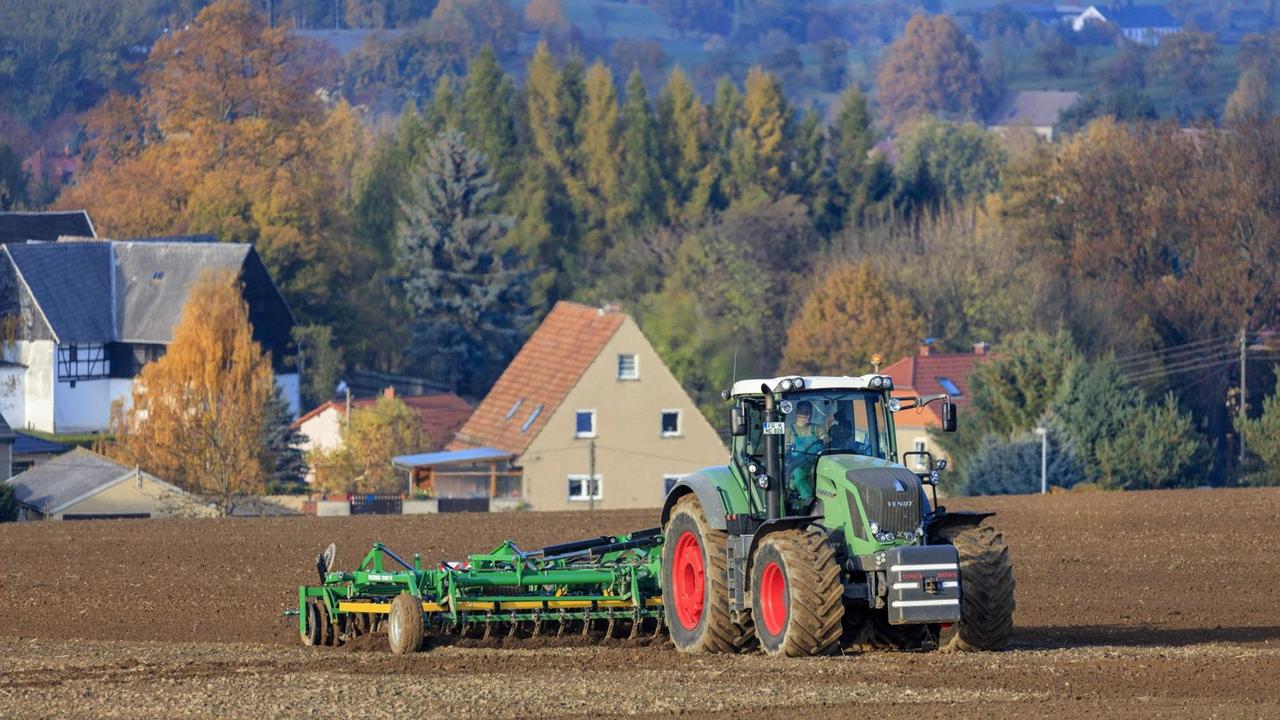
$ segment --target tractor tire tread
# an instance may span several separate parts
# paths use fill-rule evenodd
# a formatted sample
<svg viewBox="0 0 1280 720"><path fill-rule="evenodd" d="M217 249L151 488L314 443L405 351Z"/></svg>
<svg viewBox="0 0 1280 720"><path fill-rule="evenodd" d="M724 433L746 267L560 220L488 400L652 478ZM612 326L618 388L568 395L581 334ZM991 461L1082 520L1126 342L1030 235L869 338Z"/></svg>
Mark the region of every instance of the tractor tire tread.
<svg viewBox="0 0 1280 720"><path fill-rule="evenodd" d="M754 639L754 631L749 621L735 622L729 607L727 543L727 531L711 529L696 495L686 495L678 500L670 513L673 518L679 513L688 514L698 527L704 543L707 560L706 578L709 586L706 627L700 643L686 650L697 653L736 653L748 648Z"/></svg>
<svg viewBox="0 0 1280 720"><path fill-rule="evenodd" d="M794 656L828 655L838 650L843 627L843 586L840 580L840 567L835 556L835 549L822 533L806 530L785 530L767 536L762 542L775 545L785 564L789 593L788 609L790 616L786 635L775 654Z"/></svg>
<svg viewBox="0 0 1280 720"><path fill-rule="evenodd" d="M967 528L953 533L947 538L957 550L960 562L962 598L961 619L941 636L939 646L945 652L969 652L999 650L1005 646L1012 634L1015 603L1015 581L1007 547L1000 532L989 526Z"/></svg>

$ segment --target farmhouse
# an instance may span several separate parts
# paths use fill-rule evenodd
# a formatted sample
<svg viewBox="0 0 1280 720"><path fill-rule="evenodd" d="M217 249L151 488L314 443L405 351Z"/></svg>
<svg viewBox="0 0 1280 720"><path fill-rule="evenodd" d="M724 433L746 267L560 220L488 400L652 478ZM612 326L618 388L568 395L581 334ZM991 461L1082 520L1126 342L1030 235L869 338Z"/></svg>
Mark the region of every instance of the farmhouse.
<svg viewBox="0 0 1280 720"><path fill-rule="evenodd" d="M32 241L53 242L62 237L96 238L96 232L88 215L84 210L59 212L0 212L0 243L6 244Z"/></svg>
<svg viewBox="0 0 1280 720"><path fill-rule="evenodd" d="M1181 31L1181 25L1166 8L1160 5L1136 5L1128 3L1114 6L1090 5L1072 21L1072 29L1077 32L1083 31L1089 23L1107 23L1116 26L1125 38L1136 43L1152 46L1156 46L1164 36Z"/></svg>
<svg viewBox="0 0 1280 720"><path fill-rule="evenodd" d="M195 497L174 486L138 469L126 467L88 450L78 448L6 480L13 487L20 507L19 520L52 520L140 518L175 516L213 516L215 511Z"/></svg>
<svg viewBox="0 0 1280 720"><path fill-rule="evenodd" d="M987 124L989 130L998 134L1004 134L1016 128L1031 129L1041 140L1053 141L1055 128L1061 114L1076 103L1080 97L1080 93L1061 91L1020 91L1008 94L988 119Z"/></svg>
<svg viewBox="0 0 1280 720"><path fill-rule="evenodd" d="M934 353L929 345L921 345L917 355L905 357L886 367L883 372L893 378L895 397L908 397L947 393L958 407L960 423L964 423L964 408L970 403L968 376L977 365L990 359L988 343L975 343L973 353ZM941 405L934 403L924 408L904 410L895 414L896 441L899 457L910 451L929 451L936 458L946 456L928 435L929 428L941 428ZM915 466L916 458L909 458L911 466Z"/></svg>
<svg viewBox="0 0 1280 720"><path fill-rule="evenodd" d="M84 240L3 245L0 255L0 315L14 325L15 341L6 345L0 367L0 410L12 426L59 434L106 430L112 401L127 397L143 365L163 356L185 303L189 288L208 269L230 270L239 274L256 341L271 355L277 378L294 414L298 409L298 375L291 365L290 346L294 317L252 245L183 240L161 239L138 241Z"/></svg>
<svg viewBox="0 0 1280 720"><path fill-rule="evenodd" d="M496 477L479 477L474 492L485 493L491 488L509 488L535 510L602 509L660 506L667 488L687 473L725 460L726 451L721 439L656 353L633 319L614 308L596 308L560 301L533 334L450 445L450 451L471 451L444 458L460 462L508 462L514 477L509 484L499 484ZM397 459L400 465L437 471L437 458Z"/></svg>

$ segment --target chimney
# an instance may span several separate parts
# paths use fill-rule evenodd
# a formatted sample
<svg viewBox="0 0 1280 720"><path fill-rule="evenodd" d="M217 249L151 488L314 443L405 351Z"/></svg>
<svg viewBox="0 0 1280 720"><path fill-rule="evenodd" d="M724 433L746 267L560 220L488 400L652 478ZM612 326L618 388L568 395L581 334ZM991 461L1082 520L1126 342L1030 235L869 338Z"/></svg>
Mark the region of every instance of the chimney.
<svg viewBox="0 0 1280 720"><path fill-rule="evenodd" d="M919 345L918 352L919 357L928 357L931 353L931 343L926 342Z"/></svg>
<svg viewBox="0 0 1280 720"><path fill-rule="evenodd" d="M973 344L973 353L976 355L985 355L989 352L990 344L984 341L981 341Z"/></svg>
<svg viewBox="0 0 1280 720"><path fill-rule="evenodd" d="M396 395L394 388L395 387L389 386L383 390L383 397L389 399L395 399Z"/></svg>

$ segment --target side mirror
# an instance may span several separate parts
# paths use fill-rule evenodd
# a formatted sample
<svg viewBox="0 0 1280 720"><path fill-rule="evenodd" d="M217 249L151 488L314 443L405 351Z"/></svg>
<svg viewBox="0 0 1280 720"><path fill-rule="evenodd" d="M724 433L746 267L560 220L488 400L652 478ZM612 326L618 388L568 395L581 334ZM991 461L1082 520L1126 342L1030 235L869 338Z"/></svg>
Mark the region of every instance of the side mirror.
<svg viewBox="0 0 1280 720"><path fill-rule="evenodd" d="M734 437L741 437L747 435L747 430L745 417L741 406L736 405L730 409L730 434Z"/></svg>
<svg viewBox="0 0 1280 720"><path fill-rule="evenodd" d="M957 428L957 408L955 403L951 402L945 402L942 407L942 428L944 432L955 432Z"/></svg>

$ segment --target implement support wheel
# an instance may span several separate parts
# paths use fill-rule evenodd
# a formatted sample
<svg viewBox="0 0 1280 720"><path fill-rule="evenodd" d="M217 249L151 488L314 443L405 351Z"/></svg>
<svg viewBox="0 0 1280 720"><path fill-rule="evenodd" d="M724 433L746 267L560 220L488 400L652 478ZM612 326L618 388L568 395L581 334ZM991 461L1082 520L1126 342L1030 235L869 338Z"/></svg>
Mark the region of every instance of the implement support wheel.
<svg viewBox="0 0 1280 720"><path fill-rule="evenodd" d="M729 609L726 538L725 531L711 529L705 518L703 509L696 496L688 495L676 501L665 529L662 564L665 620L673 643L680 651L699 653L734 653L746 646L751 637L750 628L734 622Z"/></svg>
<svg viewBox="0 0 1280 720"><path fill-rule="evenodd" d="M387 622L387 630L390 649L395 654L400 655L418 651L421 646L425 632L421 601L410 593L403 592L393 600Z"/></svg>
<svg viewBox="0 0 1280 720"><path fill-rule="evenodd" d="M316 599L312 598L307 601L301 611L305 613L306 625L306 630L300 633L301 639L304 645L309 646L315 646L320 644L322 639L320 610Z"/></svg>
<svg viewBox="0 0 1280 720"><path fill-rule="evenodd" d="M962 602L960 621L940 630L939 647L944 651L961 651L965 652L999 650L1005 646L1013 630L1014 595L1015 583L1006 545L1001 534L989 526L959 530L944 539L954 544L959 557Z"/></svg>
<svg viewBox="0 0 1280 720"><path fill-rule="evenodd" d="M835 550L822 534L803 530L785 530L768 534L757 546L752 565L752 611L756 635L766 653L773 655L805 656L830 654L838 649L844 612L840 567L835 557Z"/></svg>

